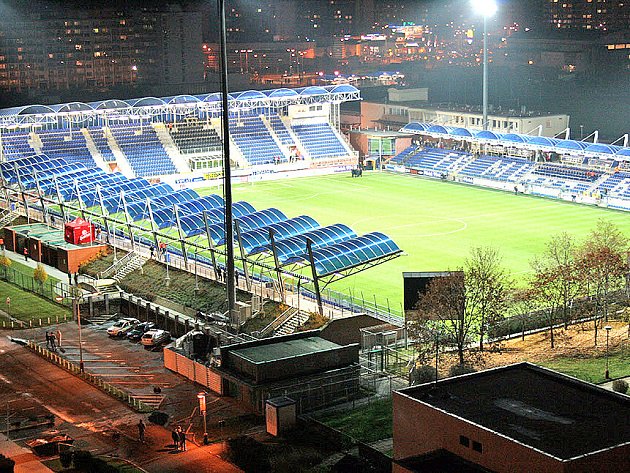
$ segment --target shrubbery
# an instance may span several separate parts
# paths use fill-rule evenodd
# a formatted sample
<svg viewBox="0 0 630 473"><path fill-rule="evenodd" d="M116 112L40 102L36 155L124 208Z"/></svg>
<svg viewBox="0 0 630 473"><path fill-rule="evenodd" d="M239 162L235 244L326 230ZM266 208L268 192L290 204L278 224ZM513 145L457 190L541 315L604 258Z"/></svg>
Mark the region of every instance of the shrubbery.
<svg viewBox="0 0 630 473"><path fill-rule="evenodd" d="M628 392L629 386L628 382L622 379L618 379L618 380L613 381L612 386L613 391L625 394Z"/></svg>
<svg viewBox="0 0 630 473"><path fill-rule="evenodd" d="M449 371L449 375L450 377L462 375L476 372L476 371L472 366L464 364L458 364L450 367Z"/></svg>
<svg viewBox="0 0 630 473"><path fill-rule="evenodd" d="M410 374L410 385L416 385L425 383L433 381L436 379L436 372L435 367L428 365L423 365L417 362L416 365L412 370Z"/></svg>
<svg viewBox="0 0 630 473"><path fill-rule="evenodd" d="M5 473L13 473L14 471L15 461L0 454L0 472Z"/></svg>

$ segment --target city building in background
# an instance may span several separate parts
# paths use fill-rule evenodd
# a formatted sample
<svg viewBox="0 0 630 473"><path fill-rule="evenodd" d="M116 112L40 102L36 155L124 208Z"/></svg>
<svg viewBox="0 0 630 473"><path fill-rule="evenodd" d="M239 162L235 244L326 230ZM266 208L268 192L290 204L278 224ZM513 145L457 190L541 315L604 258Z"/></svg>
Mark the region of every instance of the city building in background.
<svg viewBox="0 0 630 473"><path fill-rule="evenodd" d="M569 3L555 0L545 0L545 13L546 21L558 29L565 29L613 31L628 29L630 25L630 3L616 0L573 0Z"/></svg>
<svg viewBox="0 0 630 473"><path fill-rule="evenodd" d="M193 11L188 11L178 5L158 6L138 9L111 7L97 8L73 8L71 4L66 5L52 4L48 7L31 10L6 9L0 19L0 89L19 93L78 88L95 89L135 83L172 84L202 82L204 69L201 48L202 38L201 17Z"/></svg>

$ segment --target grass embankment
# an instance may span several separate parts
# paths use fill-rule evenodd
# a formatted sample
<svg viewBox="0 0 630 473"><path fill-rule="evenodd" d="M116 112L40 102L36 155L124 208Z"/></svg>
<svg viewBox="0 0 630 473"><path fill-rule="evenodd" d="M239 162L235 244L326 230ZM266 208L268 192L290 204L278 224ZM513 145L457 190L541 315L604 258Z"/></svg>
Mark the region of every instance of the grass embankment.
<svg viewBox="0 0 630 473"><path fill-rule="evenodd" d="M227 298L225 285L198 276L199 291L195 291L195 275L175 268L169 267L169 283L167 287L166 265L154 260L150 260L143 266L142 271L137 270L127 275L119 284L123 290L147 300L153 301L157 295L182 305L207 312L223 312L227 310ZM113 264L113 254L109 254L80 268L82 272L96 277L99 273ZM267 302L264 307L264 320L259 324L253 324L264 326L280 314L278 305L272 302ZM251 295L242 291L237 291L237 300L247 302L251 300ZM122 257L125 253L119 252L118 257ZM265 322L270 317L270 321Z"/></svg>
<svg viewBox="0 0 630 473"><path fill-rule="evenodd" d="M31 267L14 260L12 260L8 271L13 270L24 275L24 276L33 277L34 273L34 268ZM60 280L52 276L48 275L48 277L45 284L56 284Z"/></svg>
<svg viewBox="0 0 630 473"><path fill-rule="evenodd" d="M598 384L607 381L605 377L606 363L606 358L605 355L592 358L582 358L560 357L547 361L540 362L541 365L546 367L585 381ZM609 354L608 360L609 366L610 378L617 378L630 376L630 353L625 352L615 352Z"/></svg>
<svg viewBox="0 0 630 473"><path fill-rule="evenodd" d="M392 399L381 399L371 402L369 405L343 412L336 411L325 415L317 419L321 422L330 427L340 431L357 441L368 443L392 437Z"/></svg>
<svg viewBox="0 0 630 473"><path fill-rule="evenodd" d="M50 317L51 321L55 321L57 317L62 320L65 314L66 318L71 316L71 311L67 308L38 296L30 292L23 290L16 286L4 281L0 281L0 309L6 314L7 312L9 317L4 314L0 317L5 324L10 325L10 317L26 322L37 319ZM8 296L11 302L10 306L5 303Z"/></svg>

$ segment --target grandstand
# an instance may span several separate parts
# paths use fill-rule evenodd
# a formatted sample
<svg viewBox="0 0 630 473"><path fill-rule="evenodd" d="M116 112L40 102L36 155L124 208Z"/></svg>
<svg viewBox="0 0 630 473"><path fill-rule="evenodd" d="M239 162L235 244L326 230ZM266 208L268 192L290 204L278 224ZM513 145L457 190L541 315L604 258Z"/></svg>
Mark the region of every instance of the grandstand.
<svg viewBox="0 0 630 473"><path fill-rule="evenodd" d="M23 207L23 212L49 223L56 217L66 221L80 216L87 218L110 238L125 238L137 245L156 246L165 241L168 255L182 258L186 265L191 261L216 267L224 264L222 247L226 245L224 199L216 194L201 196L191 188L176 189L164 183L154 184L140 177L130 178L119 172L109 172L77 162L40 154L16 159L0 164L0 171L8 200L4 205L8 208ZM233 204L234 226L237 236L237 246L242 256L241 269L248 279L255 273L257 278L274 281L261 270L273 268L279 279L285 274L303 281L302 289L316 295L321 309L320 283L324 287L331 282L395 258L401 254L399 247L386 235L376 232L359 235L342 224L323 228L314 218L304 215L290 218L277 208L257 209L246 201ZM113 134L118 142L129 136L128 127L113 127ZM144 154L144 159L151 160L153 156ZM277 245L283 250L279 258ZM132 147L127 143L120 148ZM278 287L285 287L279 280ZM283 258L289 252L290 259Z"/></svg>
<svg viewBox="0 0 630 473"><path fill-rule="evenodd" d="M433 177L448 178L452 180L511 191L515 185L523 192L626 210L630 210L630 181L628 171L630 167L630 148L606 144L517 134L513 133L505 134L414 122L403 127L401 131L419 137L419 143L412 144L390 160L386 167L391 171L408 172Z"/></svg>
<svg viewBox="0 0 630 473"><path fill-rule="evenodd" d="M202 177L209 171L220 171L223 142L221 123L221 99L219 94L193 95L159 98L149 97L136 100L112 100L90 103L74 103L49 106L36 105L0 110L0 162L40 154L107 170L117 169L128 177L144 177L177 180L178 175L187 174L189 179ZM309 169L315 160L318 167L337 164L357 164L358 157L341 136L330 119L339 116L339 103L359 99L359 91L352 86L342 85L233 93L229 97L230 147L233 167L240 169L255 169L259 166L297 161L299 155L302 169Z"/></svg>

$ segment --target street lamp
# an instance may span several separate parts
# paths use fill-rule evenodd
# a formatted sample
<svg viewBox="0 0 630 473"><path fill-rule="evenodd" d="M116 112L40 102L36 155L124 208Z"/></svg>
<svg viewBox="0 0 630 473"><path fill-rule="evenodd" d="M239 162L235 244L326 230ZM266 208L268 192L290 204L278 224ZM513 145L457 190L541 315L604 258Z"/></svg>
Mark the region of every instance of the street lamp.
<svg viewBox="0 0 630 473"><path fill-rule="evenodd" d="M204 445L208 445L209 441L208 440L207 426L206 407L206 392L201 392L196 395L199 401L199 405L200 411L203 415L204 424L204 428L203 441Z"/></svg>
<svg viewBox="0 0 630 473"><path fill-rule="evenodd" d="M81 324L80 301L81 296L80 293L81 290L78 285L74 285L76 286L70 288L74 291L73 298L73 304L75 309L75 313L77 318L78 327L79 345L79 369L81 373L84 373L84 367L82 345L82 328Z"/></svg>
<svg viewBox="0 0 630 473"><path fill-rule="evenodd" d="M610 330L613 328L609 325L607 325L603 328L606 330L606 364L605 379L610 379L609 368L609 336Z"/></svg>
<svg viewBox="0 0 630 473"><path fill-rule="evenodd" d="M487 130L488 119L487 115L488 103L488 80L487 37L487 19L495 13L497 9L497 5L495 0L471 0L471 3L475 11L483 16L483 85L482 83L483 91L482 103L483 109L482 124L483 130Z"/></svg>

